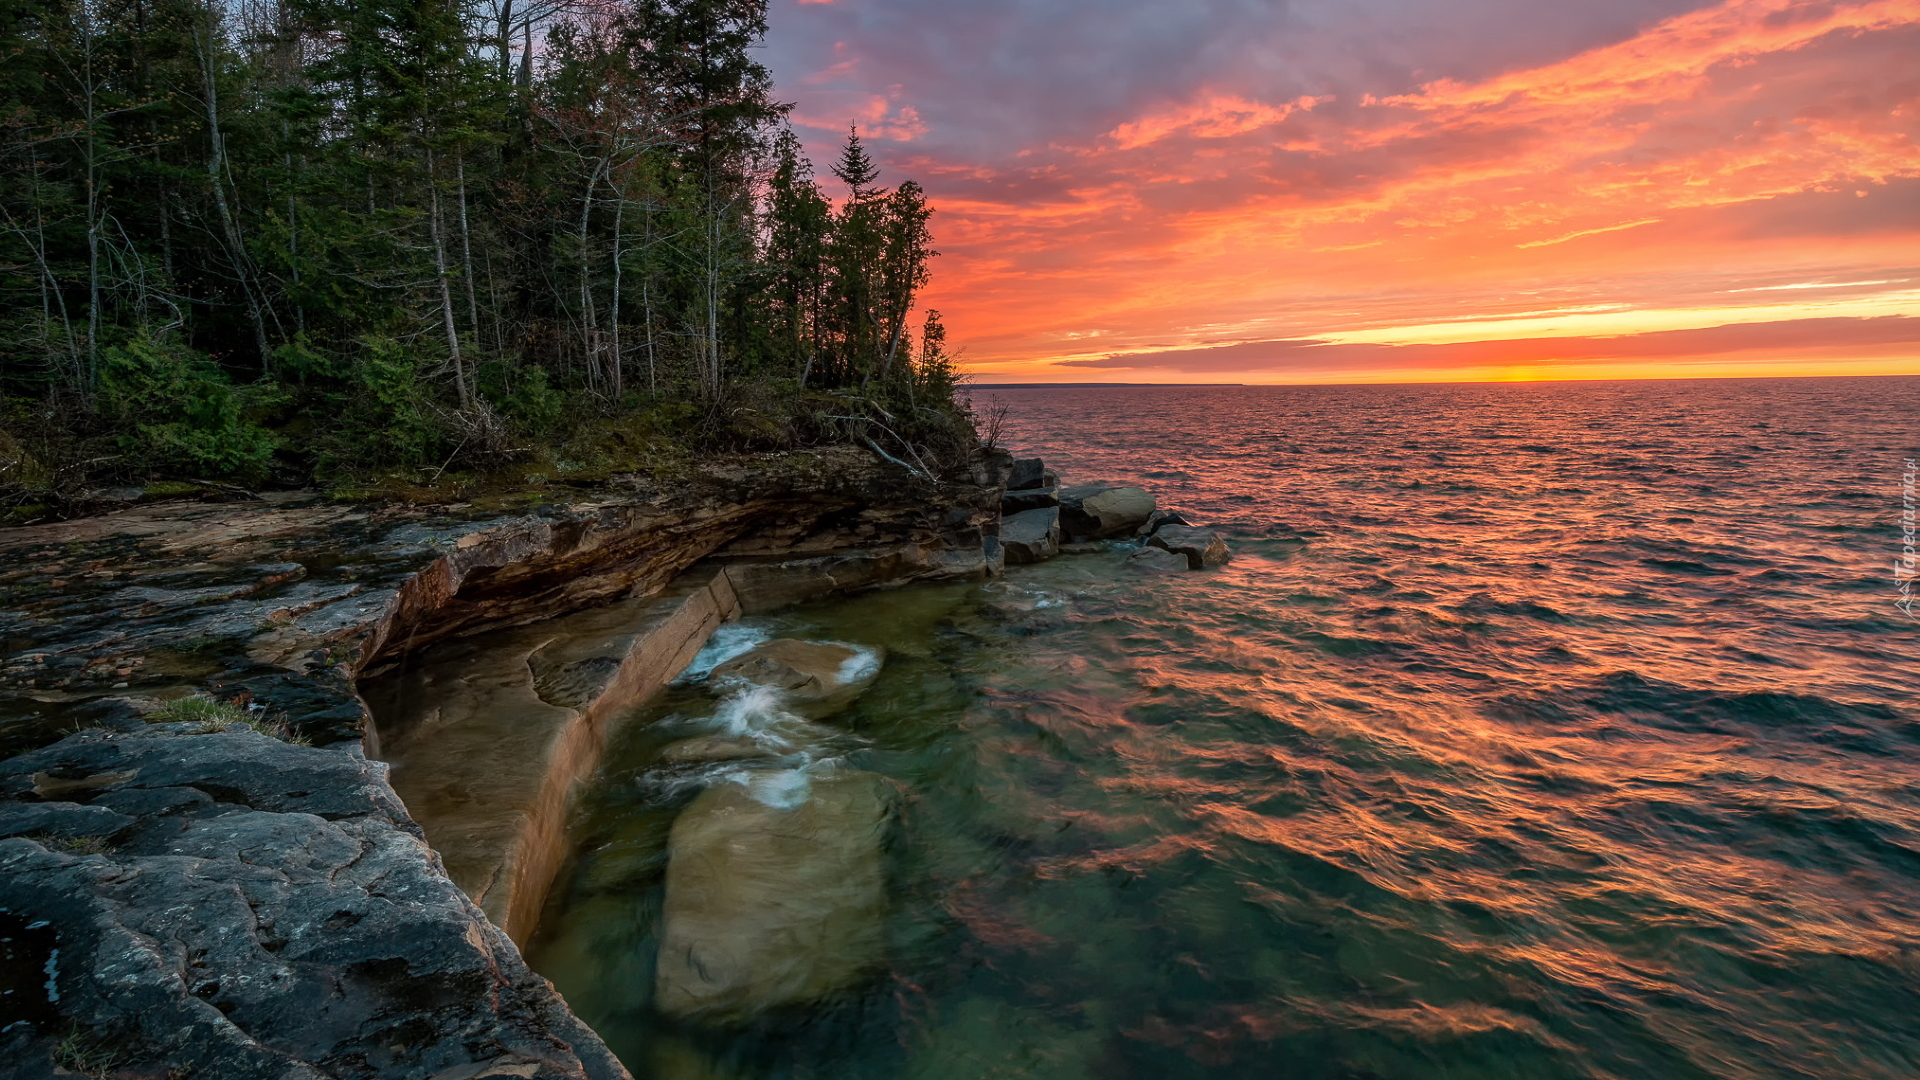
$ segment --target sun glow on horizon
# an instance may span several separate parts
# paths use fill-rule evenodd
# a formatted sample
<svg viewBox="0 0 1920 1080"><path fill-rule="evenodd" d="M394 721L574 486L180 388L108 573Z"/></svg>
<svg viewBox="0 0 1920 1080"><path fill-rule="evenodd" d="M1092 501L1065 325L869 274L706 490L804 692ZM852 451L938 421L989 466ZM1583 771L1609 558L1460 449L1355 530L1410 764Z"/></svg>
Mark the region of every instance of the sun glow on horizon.
<svg viewBox="0 0 1920 1080"><path fill-rule="evenodd" d="M1054 381L1185 381L1200 375L1243 381L1498 381L1920 372L1920 334L1906 331L1920 307L1920 81L1907 73L1920 49L1920 0L1730 0L1691 7L1673 0L1667 16L1562 54L1480 71L1468 45L1430 77L1396 88L1325 59L1366 45L1374 26L1319 6L1328 40L1291 50L1283 27L1208 43L1227 58L1182 82L1169 75L1118 116L1039 76L1021 114L1017 72L1006 90L965 81L967 55L918 53L906 38L882 38L838 4L790 8L833 29L820 81L796 94L806 115L825 115L830 99L866 110L891 169L920 178L932 194L941 258L926 305L942 310L967 367L982 376ZM967 26L981 48L1018 49L1021 20ZM1007 145L993 124L1058 114L1066 118ZM879 119L909 108L923 128L890 137ZM1706 352L1648 358L1694 331ZM1518 341L1508 360L1481 362L1473 346ZM1414 0L1381 0L1442 21L1451 11ZM1488 49L1530 29L1487 23ZM1543 26L1577 19L1572 8L1542 11ZM876 0L890 8L936 18L911 0ZM1794 330L1778 350L1764 339L1770 324ZM1567 339L1572 359L1556 359L1547 339ZM998 108L967 109L976 95Z"/></svg>

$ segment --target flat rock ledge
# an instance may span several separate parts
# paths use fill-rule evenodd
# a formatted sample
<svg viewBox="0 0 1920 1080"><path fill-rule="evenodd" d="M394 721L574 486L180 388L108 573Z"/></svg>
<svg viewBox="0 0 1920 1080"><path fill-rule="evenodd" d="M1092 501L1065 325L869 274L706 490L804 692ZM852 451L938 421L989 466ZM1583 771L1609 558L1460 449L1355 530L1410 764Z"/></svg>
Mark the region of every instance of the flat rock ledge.
<svg viewBox="0 0 1920 1080"><path fill-rule="evenodd" d="M827 451L722 467L665 482L633 478L536 506L364 510L293 492L250 503L143 505L105 516L0 532L0 1080L74 1073L134 1078L625 1078L629 1075L448 874L390 783L386 765L363 754L368 715L355 684L438 642L510 629L629 598L654 597L701 560L726 567L748 612L856 588L990 575L1002 566L997 514L1011 462L1002 454L980 460L969 475L926 485L855 452ZM234 726L220 732L144 719L165 701L196 693L247 704L309 747ZM542 696L571 700L600 658L562 657L535 675Z"/></svg>
<svg viewBox="0 0 1920 1080"><path fill-rule="evenodd" d="M385 766L351 749L301 748L239 726L208 734L191 724L161 724L134 733L87 732L0 764L0 890L0 922L25 943L8 958L0 1076L52 1076L58 1040L99 1062L111 1059L122 1075L236 1078L417 1077L622 1078L628 1074L445 874L387 783Z"/></svg>

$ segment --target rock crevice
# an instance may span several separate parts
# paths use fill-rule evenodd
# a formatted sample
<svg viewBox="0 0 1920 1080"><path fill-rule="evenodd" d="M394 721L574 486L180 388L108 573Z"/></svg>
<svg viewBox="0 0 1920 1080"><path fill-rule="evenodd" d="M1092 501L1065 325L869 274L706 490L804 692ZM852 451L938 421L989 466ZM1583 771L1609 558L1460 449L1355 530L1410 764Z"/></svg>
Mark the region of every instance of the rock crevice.
<svg viewBox="0 0 1920 1080"><path fill-rule="evenodd" d="M572 504L501 511L361 510L291 493L248 505L146 505L98 518L0 532L0 756L0 873L0 920L37 926L0 958L0 981L11 987L20 964L52 964L48 995L0 1018L0 1077L47 1075L56 1042L94 1040L149 1076L183 1068L205 1077L623 1077L627 1075L482 910L523 933L537 913L572 784L595 760L607 712L642 695L727 605L681 602L621 652L580 651L530 625L581 610L675 601L667 586L709 557L745 607L905 581L986 575L999 567L998 508L1009 464L1003 455L983 457L972 475L924 485L855 452L824 452L733 465L667 484L625 483ZM356 679L404 678L429 648L465 649L491 634L526 634L512 672L499 671L496 689L548 724L530 743L512 811L473 825L496 855L462 862L427 804L472 800L494 775L434 778L444 753L411 794L408 769L461 723L430 710L369 731ZM160 704L192 693L221 699L314 746L291 745L247 727L147 723ZM58 958L34 951L49 931Z"/></svg>

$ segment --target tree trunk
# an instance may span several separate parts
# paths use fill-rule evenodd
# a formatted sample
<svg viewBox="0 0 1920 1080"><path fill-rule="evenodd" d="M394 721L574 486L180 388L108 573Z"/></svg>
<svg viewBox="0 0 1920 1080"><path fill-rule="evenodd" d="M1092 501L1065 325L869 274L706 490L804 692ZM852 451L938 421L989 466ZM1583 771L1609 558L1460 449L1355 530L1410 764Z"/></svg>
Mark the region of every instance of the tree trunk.
<svg viewBox="0 0 1920 1080"><path fill-rule="evenodd" d="M471 246L463 158L457 157L456 162L463 269L463 277L469 314L471 332L477 346L481 339L481 330L475 288L475 277Z"/></svg>
<svg viewBox="0 0 1920 1080"><path fill-rule="evenodd" d="M623 375L623 356L620 327L620 310L623 278L622 255L621 249L625 194L616 186L616 213L613 230L612 251L613 278L609 318L609 335L611 363L611 396L617 406L624 394Z"/></svg>
<svg viewBox="0 0 1920 1080"><path fill-rule="evenodd" d="M499 54L500 78L503 84L512 81L512 60L511 41L513 0L502 0L499 10L499 24L497 28L497 46Z"/></svg>
<svg viewBox="0 0 1920 1080"><path fill-rule="evenodd" d="M86 134L83 153L85 157L86 237L88 265L88 310L86 364L79 381L84 395L90 402L98 381L98 342L100 323L99 218L98 212L96 87L93 71L94 47L94 29L89 12L83 8L82 15L86 17L83 71L84 119Z"/></svg>
<svg viewBox="0 0 1920 1080"><path fill-rule="evenodd" d="M650 292L652 247L654 242L651 233L651 201L643 204L643 225L644 247L647 259L647 271L643 273L642 286L643 317L645 325L648 366L648 388L650 396L657 393L656 362L653 309Z"/></svg>
<svg viewBox="0 0 1920 1080"><path fill-rule="evenodd" d="M297 201L294 190L294 160L290 148L290 133L283 123L283 139L289 144L289 148L284 151L284 162L288 179L287 209L288 219L288 261L292 283L296 289L295 309L297 330L303 337L307 331L304 307L297 298L301 280L299 264Z"/></svg>
<svg viewBox="0 0 1920 1080"><path fill-rule="evenodd" d="M225 188L226 166L223 137L220 132L217 93L215 28L211 23L214 12L210 5L204 41L198 29L194 34L195 44L201 53L204 101L209 139L208 173L229 255L245 300L264 372L270 366L271 354L261 305L249 272L250 268Z"/></svg>
<svg viewBox="0 0 1920 1080"><path fill-rule="evenodd" d="M473 396L463 361L458 333L454 318L452 294L448 278L446 250L441 222L434 154L430 150L427 156L428 172L430 237L433 249L443 325L462 410L472 409Z"/></svg>
<svg viewBox="0 0 1920 1080"><path fill-rule="evenodd" d="M591 210L600 174L606 163L603 159L595 163L584 192L579 228L580 262L580 291L582 331L589 383L597 391L602 380L600 365L597 317L592 300L589 227Z"/></svg>
<svg viewBox="0 0 1920 1080"><path fill-rule="evenodd" d="M83 387L87 370L76 345L70 313L62 290L48 260L44 208L41 202L40 162L33 163L34 232L28 245L33 252L40 271L43 312L43 342L51 353L50 327L54 309L57 305L72 377L76 388ZM26 229L14 225L14 230L26 238Z"/></svg>

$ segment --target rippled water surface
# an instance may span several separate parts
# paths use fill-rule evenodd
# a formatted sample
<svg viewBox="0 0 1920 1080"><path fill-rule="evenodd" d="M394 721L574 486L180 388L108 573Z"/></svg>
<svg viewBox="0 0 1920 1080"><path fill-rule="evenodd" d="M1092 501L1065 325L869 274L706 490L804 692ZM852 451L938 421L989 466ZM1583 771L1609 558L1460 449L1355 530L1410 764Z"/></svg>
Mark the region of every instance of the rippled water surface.
<svg viewBox="0 0 1920 1080"><path fill-rule="evenodd" d="M999 582L886 593L783 614L730 631L882 645L890 651L878 681L807 758L890 777L900 806L887 843L886 967L834 1001L728 1029L666 1021L650 1007L668 829L678 808L725 766L660 766L661 747L730 722L702 686L681 687L632 727L577 817L575 869L558 887L533 958L641 1077L1032 1078L1294 1077L1330 1080L1457 1078L1904 1078L1920 1076L1920 629L1894 608L1901 465L1920 447L1920 379L1351 388L1163 388L981 392L1010 406L1005 441L1078 479L1131 479L1232 537L1235 561L1219 572L1139 579L1110 550L1013 570Z"/></svg>

